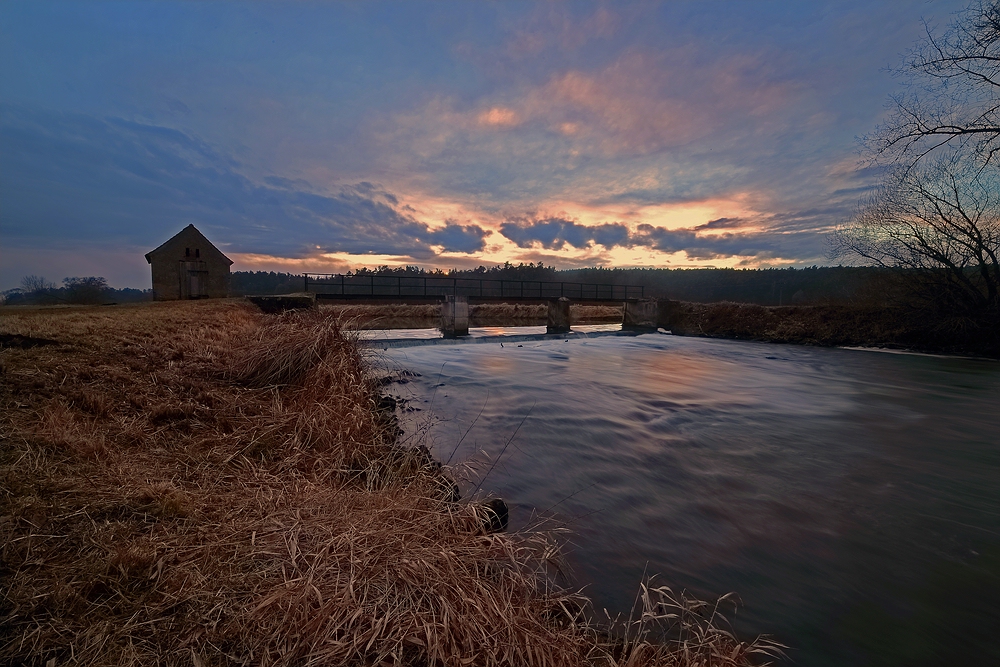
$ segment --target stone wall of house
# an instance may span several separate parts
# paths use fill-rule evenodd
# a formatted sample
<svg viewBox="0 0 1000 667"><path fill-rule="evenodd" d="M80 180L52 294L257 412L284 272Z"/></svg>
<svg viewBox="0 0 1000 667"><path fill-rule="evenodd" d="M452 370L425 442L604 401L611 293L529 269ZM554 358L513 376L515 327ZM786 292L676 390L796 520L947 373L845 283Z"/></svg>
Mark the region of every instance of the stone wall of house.
<svg viewBox="0 0 1000 667"><path fill-rule="evenodd" d="M155 300L170 300L200 298L219 298L228 296L230 287L230 269L231 261L192 226L188 227L147 255L152 270L152 285Z"/></svg>

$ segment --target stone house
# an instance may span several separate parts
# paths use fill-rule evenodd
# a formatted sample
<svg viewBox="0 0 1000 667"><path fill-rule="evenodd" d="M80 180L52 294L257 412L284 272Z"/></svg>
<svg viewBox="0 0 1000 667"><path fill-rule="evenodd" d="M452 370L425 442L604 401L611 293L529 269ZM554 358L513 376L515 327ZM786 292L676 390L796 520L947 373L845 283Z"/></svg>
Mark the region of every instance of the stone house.
<svg viewBox="0 0 1000 667"><path fill-rule="evenodd" d="M151 268L154 300L171 300L228 297L230 284L230 267L233 262L219 250L193 225L189 225L155 249L144 255Z"/></svg>

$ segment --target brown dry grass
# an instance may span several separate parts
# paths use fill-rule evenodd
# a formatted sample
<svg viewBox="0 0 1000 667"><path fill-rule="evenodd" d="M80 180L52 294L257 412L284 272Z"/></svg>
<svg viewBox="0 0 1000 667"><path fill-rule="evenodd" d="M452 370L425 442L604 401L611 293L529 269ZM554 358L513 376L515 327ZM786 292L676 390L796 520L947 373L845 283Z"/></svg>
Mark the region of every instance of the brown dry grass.
<svg viewBox="0 0 1000 667"><path fill-rule="evenodd" d="M345 326L363 329L432 328L440 325L440 306L436 304L356 304L340 305L322 305L324 311L335 313L344 320ZM547 304L521 304L491 303L487 304L474 304L470 306L470 325L475 326L534 326L547 324ZM614 323L622 321L622 306L575 303L571 305L571 318L574 323L585 324Z"/></svg>
<svg viewBox="0 0 1000 667"><path fill-rule="evenodd" d="M482 510L472 503L447 502L437 467L395 445L395 423L376 408L378 395L368 366L338 319L321 312L266 317L239 303L211 301L102 308L6 309L0 315L4 346L0 354L0 541L0 665L378 665L746 665L765 644L745 644L715 631L708 615L686 603L665 606L649 592L643 615L622 640L610 640L585 620L586 599L552 585L548 573L559 554L548 534L482 534Z"/></svg>
<svg viewBox="0 0 1000 667"><path fill-rule="evenodd" d="M828 304L812 306L789 306L779 307L729 302L705 304L664 300L660 302L660 325L678 334L826 346L856 346L902 348L929 352L1000 357L1000 327L988 321L976 321L963 317L939 316L902 306Z"/></svg>

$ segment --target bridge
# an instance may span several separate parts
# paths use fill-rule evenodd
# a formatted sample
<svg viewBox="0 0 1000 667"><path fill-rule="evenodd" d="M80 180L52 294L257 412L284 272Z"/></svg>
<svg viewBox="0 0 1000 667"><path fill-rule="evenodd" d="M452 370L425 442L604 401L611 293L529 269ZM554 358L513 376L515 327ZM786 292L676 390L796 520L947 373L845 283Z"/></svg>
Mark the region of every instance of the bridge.
<svg viewBox="0 0 1000 667"><path fill-rule="evenodd" d="M322 274L307 273L303 275L304 292L315 293L317 299L356 300L441 300L447 296L463 296L478 302L515 301L533 301L566 298L576 301L618 302L644 298L644 286L586 283L420 276L416 277L367 275Z"/></svg>
<svg viewBox="0 0 1000 667"><path fill-rule="evenodd" d="M316 300L335 301L441 303L441 331L447 337L468 335L469 303L524 302L546 302L548 306L547 333L567 333L570 328L569 304L573 301L624 304L623 327L631 329L656 329L657 301L646 298L644 286L589 283L426 276L395 276L327 274L305 273L303 277L304 292L315 295Z"/></svg>

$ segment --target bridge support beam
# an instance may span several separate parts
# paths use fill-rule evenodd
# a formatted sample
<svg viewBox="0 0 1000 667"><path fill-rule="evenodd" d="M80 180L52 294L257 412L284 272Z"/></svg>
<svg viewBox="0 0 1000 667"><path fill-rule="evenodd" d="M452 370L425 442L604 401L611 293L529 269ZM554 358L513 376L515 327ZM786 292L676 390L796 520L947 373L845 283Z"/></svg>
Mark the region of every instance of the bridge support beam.
<svg viewBox="0 0 1000 667"><path fill-rule="evenodd" d="M441 324L440 328L445 339L468 335L469 331L469 309L468 296L446 296L441 305Z"/></svg>
<svg viewBox="0 0 1000 667"><path fill-rule="evenodd" d="M641 331L645 330L654 331L658 328L659 306L657 299L638 299L624 302L622 329Z"/></svg>
<svg viewBox="0 0 1000 667"><path fill-rule="evenodd" d="M549 299L547 303L548 304L547 327L546 334L558 334L570 332L570 300L564 296L557 299Z"/></svg>

